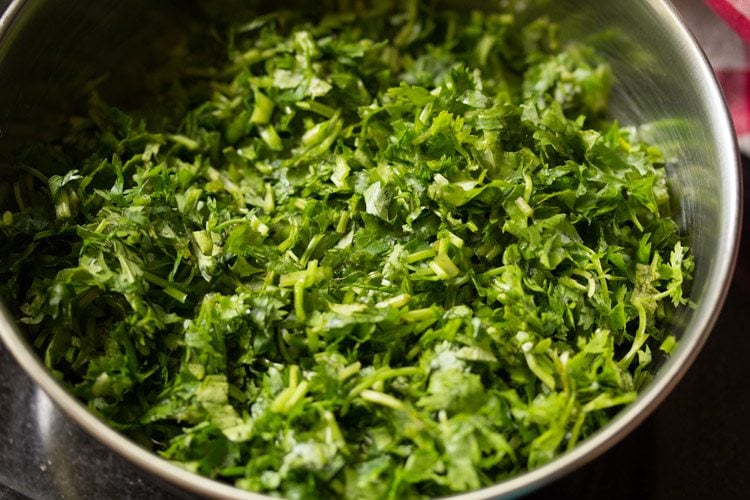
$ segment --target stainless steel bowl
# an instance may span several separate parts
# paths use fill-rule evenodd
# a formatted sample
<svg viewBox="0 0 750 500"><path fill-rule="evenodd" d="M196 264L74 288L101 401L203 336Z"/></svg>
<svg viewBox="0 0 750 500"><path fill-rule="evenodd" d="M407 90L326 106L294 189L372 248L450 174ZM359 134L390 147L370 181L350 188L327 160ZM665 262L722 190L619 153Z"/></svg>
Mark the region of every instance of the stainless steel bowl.
<svg viewBox="0 0 750 500"><path fill-rule="evenodd" d="M624 2L589 0L559 0L549 7L549 15L562 23L565 37L591 39L613 66L617 79L612 98L612 113L621 123L637 125L648 140L662 148L670 159L670 183L678 203L679 222L689 238L695 255L696 271L690 297L697 307L679 312L674 328L680 346L634 403L623 409L606 427L568 453L540 468L461 498L514 496L526 493L566 473L603 453L643 421L675 386L699 352L713 326L727 292L736 256L740 223L741 181L735 138L722 94L705 58L669 3L663 0L631 0ZM125 96L137 96L144 88L144 69L158 61L159 47L168 46L191 21L191 2L175 0L77 0L71 3L52 0L14 0L0 21L0 176L9 176L13 166L6 153L22 141L39 140L54 134L63 116L79 104L86 81L105 72L111 76L105 87L115 102ZM0 306L0 336L20 364L65 412L94 437L144 469L187 492L214 497L260 497L187 472L141 448L101 422L50 376L6 310ZM465 8L466 2L448 2ZM324 8L326 0L318 2Z"/></svg>

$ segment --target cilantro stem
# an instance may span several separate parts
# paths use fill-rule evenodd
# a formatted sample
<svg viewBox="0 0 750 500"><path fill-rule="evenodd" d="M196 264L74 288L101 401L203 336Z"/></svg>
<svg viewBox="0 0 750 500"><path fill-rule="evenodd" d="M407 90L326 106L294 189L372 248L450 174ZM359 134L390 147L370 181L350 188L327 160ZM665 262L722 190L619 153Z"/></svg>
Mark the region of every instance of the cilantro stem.
<svg viewBox="0 0 750 500"><path fill-rule="evenodd" d="M260 128L260 135L263 140L268 146L271 150L276 151L282 151L284 147L283 143L276 130L272 125L268 125Z"/></svg>
<svg viewBox="0 0 750 500"><path fill-rule="evenodd" d="M162 291L180 302L184 304L189 296L186 293L180 290L166 280L151 273L145 270L142 270L143 277L149 282L162 288Z"/></svg>
<svg viewBox="0 0 750 500"><path fill-rule="evenodd" d="M359 395L363 400L391 408L398 411L407 412L407 409L403 402L387 394L381 392L370 390L363 390Z"/></svg>
<svg viewBox="0 0 750 500"><path fill-rule="evenodd" d="M26 210L26 205L24 201L21 189L21 185L19 181L15 181L17 182L13 182L13 190L16 203L17 206L20 211Z"/></svg>
<svg viewBox="0 0 750 500"><path fill-rule="evenodd" d="M196 151L200 149L200 144L196 141L186 136L179 134L167 134L165 137L176 144L184 147L190 151Z"/></svg>
<svg viewBox="0 0 750 500"><path fill-rule="evenodd" d="M49 184L49 177L45 175L37 169L25 164L21 164L18 168L29 173L41 182L45 186Z"/></svg>
<svg viewBox="0 0 750 500"><path fill-rule="evenodd" d="M313 253L314 253L318 245L322 240L325 236L322 234L318 234L313 236L309 242L300 259L300 265L307 266L308 261Z"/></svg>
<svg viewBox="0 0 750 500"><path fill-rule="evenodd" d="M406 262L411 264L425 260L433 257L438 253L433 249L426 249L408 255L406 258Z"/></svg>
<svg viewBox="0 0 750 500"><path fill-rule="evenodd" d="M361 370L362 366L361 362L358 361L351 364L346 367L339 370L338 375L339 380L343 381L359 372Z"/></svg>
<svg viewBox="0 0 750 500"><path fill-rule="evenodd" d="M421 309L416 309L410 310L404 313L401 317L402 321L409 323L413 323L420 322L436 320L438 315L434 308L425 308Z"/></svg>
<svg viewBox="0 0 750 500"><path fill-rule="evenodd" d="M516 205L524 216L529 218L533 216L534 211L528 203L523 197L519 197L514 200Z"/></svg>
<svg viewBox="0 0 750 500"><path fill-rule="evenodd" d="M323 411L323 417L327 425L326 430L326 441L332 442L340 449L346 453L347 451L347 446L346 441L334 416L330 411Z"/></svg>
<svg viewBox="0 0 750 500"><path fill-rule="evenodd" d="M646 309L640 300L636 298L631 301L631 303L636 309L638 313L638 326L634 340L628 352L618 364L622 369L626 369L631 363L638 352L649 337L646 330L648 321Z"/></svg>
<svg viewBox="0 0 750 500"><path fill-rule="evenodd" d="M250 120L254 124L264 125L269 123L274 110L274 102L258 90L255 90L254 94L255 98L255 104Z"/></svg>
<svg viewBox="0 0 750 500"><path fill-rule="evenodd" d="M295 282L293 287L294 293L294 304L295 312L299 321L304 321L307 315L305 309L304 296L305 288L305 282L302 280ZM310 348L313 352L317 352L317 339L314 335L310 340Z"/></svg>
<svg viewBox="0 0 750 500"><path fill-rule="evenodd" d="M296 103L297 107L306 111L313 112L322 116L329 119L337 115L339 111L316 101L300 101Z"/></svg>
<svg viewBox="0 0 750 500"><path fill-rule="evenodd" d="M371 387L378 382L401 376L407 376L418 375L424 372L422 369L417 367L404 367L400 368L385 368L364 377L348 392L349 398L355 397L361 392L366 389Z"/></svg>

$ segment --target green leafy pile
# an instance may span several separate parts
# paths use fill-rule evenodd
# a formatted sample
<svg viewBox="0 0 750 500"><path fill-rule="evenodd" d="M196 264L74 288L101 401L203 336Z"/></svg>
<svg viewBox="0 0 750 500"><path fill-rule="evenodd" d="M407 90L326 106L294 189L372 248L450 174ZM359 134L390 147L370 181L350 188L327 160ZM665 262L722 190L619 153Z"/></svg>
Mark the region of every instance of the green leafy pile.
<svg viewBox="0 0 750 500"><path fill-rule="evenodd" d="M636 132L605 121L612 76L589 47L559 44L556 25L544 19L521 24L513 11L489 14L432 11L413 1L402 11L376 1L372 7L317 16L278 11L229 28L225 37L201 36L201 56L184 55L182 76L149 111L125 114L92 95L88 115L72 119L69 136L50 150L58 171L26 163L11 186L16 206L4 213L0 227L2 296L14 308L46 363L95 413L148 448L190 470L250 490L292 497L408 498L475 490L545 463L600 428L619 407L634 400L660 350L669 353L676 341L667 330L693 266L670 213L663 156L637 139Z"/></svg>

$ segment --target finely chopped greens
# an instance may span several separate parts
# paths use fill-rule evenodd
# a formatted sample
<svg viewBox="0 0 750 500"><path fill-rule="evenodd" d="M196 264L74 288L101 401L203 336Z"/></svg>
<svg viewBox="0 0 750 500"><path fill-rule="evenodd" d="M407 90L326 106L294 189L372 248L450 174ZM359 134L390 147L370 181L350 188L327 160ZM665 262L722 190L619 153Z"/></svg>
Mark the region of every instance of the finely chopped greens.
<svg viewBox="0 0 750 500"><path fill-rule="evenodd" d="M178 59L183 71L157 105L129 114L109 106L93 92L87 116L72 118L69 134L38 163L21 163L13 189L15 206L1 217L2 295L14 308L48 367L102 418L143 445L187 469L255 491L291 497L404 498L442 495L481 488L549 461L601 427L649 378L654 356L675 346L667 328L692 271L692 260L671 217L663 159L659 151L640 142L635 131L605 121L611 72L586 45L560 45L555 24L543 18L524 24L512 9L496 14L435 11L413 1L399 8L382 1L319 17L280 11L205 32L190 43L203 47Z"/></svg>

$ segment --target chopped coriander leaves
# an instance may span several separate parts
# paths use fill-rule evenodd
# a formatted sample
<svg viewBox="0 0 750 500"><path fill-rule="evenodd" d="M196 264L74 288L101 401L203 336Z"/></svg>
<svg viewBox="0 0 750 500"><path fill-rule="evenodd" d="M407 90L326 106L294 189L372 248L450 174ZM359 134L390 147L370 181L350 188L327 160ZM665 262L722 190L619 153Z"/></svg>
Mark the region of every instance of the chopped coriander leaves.
<svg viewBox="0 0 750 500"><path fill-rule="evenodd" d="M656 149L640 142L635 130L606 122L606 101L614 77L587 46L559 44L556 25L543 18L524 25L511 12L466 14L431 10L411 1L403 12L374 1L374 8L312 16L282 11L225 28L224 57L209 62L187 55L184 78L162 97L166 106L125 114L92 95L88 116L74 119L69 135L49 152L59 162L52 176L34 166L23 167L7 191L15 197L0 224L2 296L12 305L46 363L93 412L146 447L192 471L253 491L290 497L409 498L444 495L481 488L547 462L603 426L616 410L634 400L657 355L669 355L676 343L668 321L683 304L694 263L671 217L663 158Z"/></svg>

